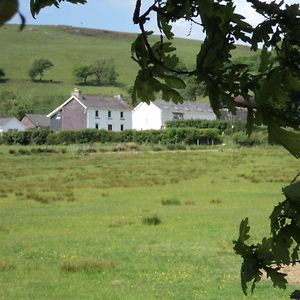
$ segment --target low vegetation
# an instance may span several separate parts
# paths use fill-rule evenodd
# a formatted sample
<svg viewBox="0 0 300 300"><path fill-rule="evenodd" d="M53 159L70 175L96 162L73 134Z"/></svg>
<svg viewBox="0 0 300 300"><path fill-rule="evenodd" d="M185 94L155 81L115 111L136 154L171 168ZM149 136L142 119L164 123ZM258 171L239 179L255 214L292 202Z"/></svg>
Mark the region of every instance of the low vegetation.
<svg viewBox="0 0 300 300"><path fill-rule="evenodd" d="M230 148L226 147L216 151L207 146L200 151L164 151L152 151L152 146L141 145L141 151L112 152L113 145L93 144L94 152L78 153L79 149L89 148L89 145L41 146L0 145L0 257L1 298L8 300L21 299L149 299L242 299L239 276L240 260L234 254L232 241L237 237L240 219L247 215L255 226L255 239L269 230L265 221L273 205L282 200L278 191L291 180L290 175L298 171L299 165L282 149L275 146ZM284 300L289 292L295 291L295 286L290 286L287 291L272 290L270 281L265 280L257 286L255 299L269 299ZM17 153L29 150L30 154L10 154L9 149Z"/></svg>

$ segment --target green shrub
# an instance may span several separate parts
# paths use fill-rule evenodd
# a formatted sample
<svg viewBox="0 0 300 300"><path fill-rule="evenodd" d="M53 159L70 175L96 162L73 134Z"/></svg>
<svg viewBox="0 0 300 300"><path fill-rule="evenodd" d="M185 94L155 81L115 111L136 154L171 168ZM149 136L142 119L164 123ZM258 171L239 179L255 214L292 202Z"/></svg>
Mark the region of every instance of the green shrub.
<svg viewBox="0 0 300 300"><path fill-rule="evenodd" d="M161 223L161 219L158 216L155 215L153 216L144 217L143 219L143 223L147 225L159 225Z"/></svg>
<svg viewBox="0 0 300 300"><path fill-rule="evenodd" d="M162 151L162 148L159 146L154 145L152 148L152 151Z"/></svg>
<svg viewBox="0 0 300 300"><path fill-rule="evenodd" d="M65 272L76 272L80 271L89 272L102 272L111 269L115 267L115 263L112 261L108 261L93 259L85 259L87 260L83 260L75 262L65 262L61 264L61 270Z"/></svg>
<svg viewBox="0 0 300 300"><path fill-rule="evenodd" d="M267 138L266 133L262 132L254 132L249 136L246 134L242 132L240 132L233 135L233 141L237 144L243 146L252 146L259 145L265 143L267 143Z"/></svg>
<svg viewBox="0 0 300 300"><path fill-rule="evenodd" d="M175 120L167 121L166 124L167 128L193 128L204 129L206 128L217 129L219 134L223 133L223 132L228 134L231 133L240 131L245 130L246 126L245 122L235 121L233 124L231 121L217 120L209 120L191 119L179 120L181 119L177 120Z"/></svg>
<svg viewBox="0 0 300 300"><path fill-rule="evenodd" d="M181 203L178 199L174 198L170 198L166 199L162 199L161 202L162 205L181 205Z"/></svg>

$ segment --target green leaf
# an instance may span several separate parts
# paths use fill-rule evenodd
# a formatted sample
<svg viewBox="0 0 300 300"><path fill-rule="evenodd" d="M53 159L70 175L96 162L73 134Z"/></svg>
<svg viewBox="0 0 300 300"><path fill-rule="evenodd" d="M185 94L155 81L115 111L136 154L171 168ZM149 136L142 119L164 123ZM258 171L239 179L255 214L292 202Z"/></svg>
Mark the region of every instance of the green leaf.
<svg viewBox="0 0 300 300"><path fill-rule="evenodd" d="M267 272L267 277L270 277L273 283L274 288L275 287L278 287L282 289L286 289L287 281L285 277L287 276L287 274L279 272L279 268L276 268L274 269L270 267L266 268L265 267L265 271Z"/></svg>
<svg viewBox="0 0 300 300"><path fill-rule="evenodd" d="M0 0L0 27L5 23L8 21L17 13L19 5L18 0Z"/></svg>
<svg viewBox="0 0 300 300"><path fill-rule="evenodd" d="M272 122L268 122L268 126L269 134L273 139L279 143L284 147L292 154L297 158L299 158L300 156L300 132L290 130L286 130L280 127L276 124Z"/></svg>
<svg viewBox="0 0 300 300"><path fill-rule="evenodd" d="M58 9L60 2L64 1L69 2L75 4L84 4L88 1L86 0L30 0L30 7L33 18L40 12L40 10L48 6L52 6L53 5L57 7Z"/></svg>
<svg viewBox="0 0 300 300"><path fill-rule="evenodd" d="M270 66L271 62L272 62L271 57L271 52L266 49L268 48L264 47L261 52L260 59L260 61L259 72L263 73L267 71Z"/></svg>
<svg viewBox="0 0 300 300"><path fill-rule="evenodd" d="M242 220L240 224L239 231L239 240L240 238L241 242L243 242L247 241L250 237L249 233L250 229L250 226L248 224L248 218L247 218L243 220Z"/></svg>
<svg viewBox="0 0 300 300"><path fill-rule="evenodd" d="M164 77L163 75L163 78L166 82L171 88L182 89L184 89L186 86L185 82L180 78L178 77L165 75Z"/></svg>
<svg viewBox="0 0 300 300"><path fill-rule="evenodd" d="M284 194L288 200L293 201L300 202L300 181L297 181L283 188L282 190Z"/></svg>

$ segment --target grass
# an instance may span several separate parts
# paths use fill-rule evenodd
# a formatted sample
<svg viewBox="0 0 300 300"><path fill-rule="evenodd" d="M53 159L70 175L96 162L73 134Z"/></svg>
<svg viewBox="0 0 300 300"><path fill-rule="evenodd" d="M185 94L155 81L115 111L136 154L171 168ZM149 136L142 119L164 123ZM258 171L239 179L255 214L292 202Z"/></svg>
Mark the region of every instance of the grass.
<svg viewBox="0 0 300 300"><path fill-rule="evenodd" d="M243 299L239 281L240 259L234 255L231 241L237 238L239 225L242 218L249 217L253 242L269 232L268 218L273 206L282 200L281 188L288 183L299 170L299 163L278 147L265 147L213 150L174 151L102 152L78 154L76 146L53 147L56 151L41 154L19 155L8 154L12 147L0 146L0 187L0 270L1 300L28 299L206 299ZM297 287L289 286L287 291L274 290L269 280L258 284L253 299L285 299ZM162 222L157 226L148 226L143 223L144 218L158 216ZM180 199L181 205L162 205L161 199ZM36 195L48 200L46 204L26 195ZM21 149L27 150L31 147L14 147L17 152ZM58 202L56 196L62 198Z"/></svg>
<svg viewBox="0 0 300 300"><path fill-rule="evenodd" d="M5 71L8 81L0 84L0 95L7 103L16 97L22 102L26 101L32 104L35 113L48 113L67 99L74 87L78 85L73 75L74 67L80 65L89 65L98 59L113 59L117 71L119 84L115 86L84 86L80 87L84 93L89 94L111 95L124 94L131 103L128 90L133 84L139 67L131 58L131 45L137 34L128 34L97 30L90 30L57 26L38 26L28 25L20 33L18 25L7 25L0 29L0 38L1 50L0 55L1 67ZM174 43L178 50L179 57L188 65L194 65L200 42L195 40L175 39ZM45 82L30 82L27 73L34 59L45 58L53 62L54 67L45 72ZM239 46L232 55L237 57L252 55L248 47ZM0 117L4 112L5 104L0 108Z"/></svg>

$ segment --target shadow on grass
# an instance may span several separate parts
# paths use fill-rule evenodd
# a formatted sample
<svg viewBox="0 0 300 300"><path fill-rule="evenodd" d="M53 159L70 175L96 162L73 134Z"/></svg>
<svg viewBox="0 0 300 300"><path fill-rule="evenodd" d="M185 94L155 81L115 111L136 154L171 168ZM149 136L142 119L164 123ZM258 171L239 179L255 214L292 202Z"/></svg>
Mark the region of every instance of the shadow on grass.
<svg viewBox="0 0 300 300"><path fill-rule="evenodd" d="M58 81L50 79L51 80L30 80L35 83L48 84L60 84L64 82L62 81Z"/></svg>
<svg viewBox="0 0 300 300"><path fill-rule="evenodd" d="M115 87L122 88L126 87L126 84L118 82L110 84L98 84L97 82L93 81L89 81L85 83L81 82L75 84L79 86L96 87Z"/></svg>

